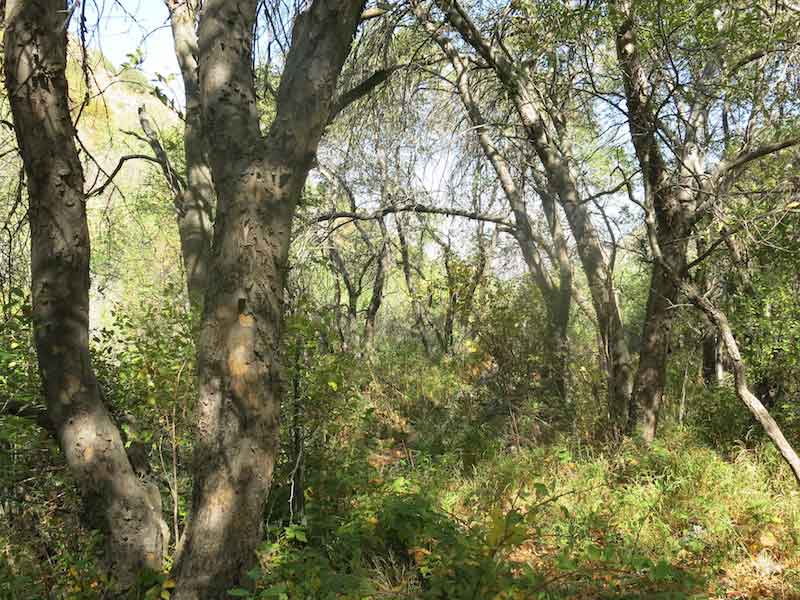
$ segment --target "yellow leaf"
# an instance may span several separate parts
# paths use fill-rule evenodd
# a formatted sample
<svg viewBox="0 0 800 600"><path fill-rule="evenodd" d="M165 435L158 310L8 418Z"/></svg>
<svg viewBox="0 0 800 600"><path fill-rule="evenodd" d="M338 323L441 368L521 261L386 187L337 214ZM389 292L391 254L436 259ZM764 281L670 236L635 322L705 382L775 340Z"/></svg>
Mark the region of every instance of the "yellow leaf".
<svg viewBox="0 0 800 600"><path fill-rule="evenodd" d="M176 584L175 580L171 579L167 579L162 585L162 589L171 589L175 588Z"/></svg>

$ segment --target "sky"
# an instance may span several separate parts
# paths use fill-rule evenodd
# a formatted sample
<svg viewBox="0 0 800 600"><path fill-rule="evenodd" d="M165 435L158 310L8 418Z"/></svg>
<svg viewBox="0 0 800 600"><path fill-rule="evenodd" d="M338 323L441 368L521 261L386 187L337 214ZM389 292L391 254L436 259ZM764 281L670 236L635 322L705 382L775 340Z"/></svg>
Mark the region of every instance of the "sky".
<svg viewBox="0 0 800 600"><path fill-rule="evenodd" d="M90 46L98 49L117 67L128 60L127 55L141 48L144 53L144 61L139 69L152 79L158 73L165 76L178 74L178 67L172 43L172 37L168 22L168 12L163 0L84 0L87 24L89 31L87 41ZM71 30L77 36L78 18L74 15L71 24ZM174 87L177 96L182 97L179 79Z"/></svg>

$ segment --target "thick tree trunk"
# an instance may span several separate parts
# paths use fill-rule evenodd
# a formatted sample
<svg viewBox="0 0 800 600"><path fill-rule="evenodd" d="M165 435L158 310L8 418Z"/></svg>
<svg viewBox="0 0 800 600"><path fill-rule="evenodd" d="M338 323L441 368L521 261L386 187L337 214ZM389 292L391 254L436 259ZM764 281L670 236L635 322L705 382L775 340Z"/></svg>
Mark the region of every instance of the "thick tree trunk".
<svg viewBox="0 0 800 600"><path fill-rule="evenodd" d="M29 215L31 238L32 294L35 341L49 417L69 466L81 489L88 525L105 531L109 541L108 559L111 573L120 589L131 587L142 568L160 569L168 532L162 519L160 494L140 481L127 458L120 434L104 405L102 395L91 366L89 351L89 269L90 249L82 167L74 144L74 127L69 113L67 83L65 78L67 37L63 26L66 3L62 0L12 0L6 4L5 75L18 141L28 179Z"/></svg>
<svg viewBox="0 0 800 600"><path fill-rule="evenodd" d="M176 57L181 71L186 99L184 133L184 141L186 172L186 186L177 202L177 220L190 303L197 314L201 311L209 273L209 262L213 233L213 214L216 198L207 149L207 140L203 133L198 64L197 22L198 2L191 0L165 0L169 10Z"/></svg>
<svg viewBox="0 0 800 600"><path fill-rule="evenodd" d="M568 384L569 326L573 292L573 271L566 239L563 233L561 223L557 213L555 200L550 194L542 198L542 204L550 231L550 236L553 241L554 253L559 275L559 282L551 301L550 316L551 331L553 342L553 352L552 363L554 367L554 372L552 377L557 393L562 400L567 401Z"/></svg>
<svg viewBox="0 0 800 600"><path fill-rule="evenodd" d="M666 369L672 319L673 306L677 300L678 290L660 265L656 264L653 268L645 315L639 364L636 374L633 399L629 417L630 429L636 429L646 442L652 442L655 438L666 379Z"/></svg>
<svg viewBox="0 0 800 600"><path fill-rule="evenodd" d="M646 310L639 363L629 415L628 431L637 431L647 443L655 438L660 408L664 391L673 308L678 299L679 287L672 275L683 276L686 265L689 229L685 211L692 202L693 169L697 167L699 156L695 143L687 141L683 149L685 153L680 175L670 173L660 150L657 134L656 116L646 74L641 63L631 9L626 0L621 0L614 10L620 10L621 23L616 32L616 53L622 76L629 113L628 120L630 133L644 180L645 202L653 206L655 234L661 253L660 261L654 265Z"/></svg>
<svg viewBox="0 0 800 600"><path fill-rule="evenodd" d="M277 114L265 140L260 133L252 69L253 35L258 4L256 0L206 0L199 28L200 83L218 207L199 351L199 397L197 405L193 502L182 553L176 566L178 600L222 598L233 585L246 584L244 575L255 561L254 552L262 537L263 508L271 483L278 442L278 417L282 388L279 355L284 306L283 293L293 215L330 113L338 76L349 50L363 2L316 0L298 14L277 97Z"/></svg>

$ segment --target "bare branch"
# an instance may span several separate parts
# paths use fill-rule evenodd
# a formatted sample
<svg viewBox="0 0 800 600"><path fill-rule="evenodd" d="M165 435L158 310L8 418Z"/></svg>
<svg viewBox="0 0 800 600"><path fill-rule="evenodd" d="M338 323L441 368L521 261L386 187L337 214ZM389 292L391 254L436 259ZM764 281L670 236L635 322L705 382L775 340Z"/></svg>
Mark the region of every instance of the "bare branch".
<svg viewBox="0 0 800 600"><path fill-rule="evenodd" d="M484 215L474 212L457 209L440 208L416 204L408 204L406 205L395 205L384 207L370 213L362 213L351 211L334 211L317 215L310 218L308 224L318 223L340 219L349 219L354 221L377 220L389 214L408 212L460 217L478 221L487 222L502 226L504 231L515 231L517 226L500 217Z"/></svg>
<svg viewBox="0 0 800 600"><path fill-rule="evenodd" d="M377 70L371 75L342 94L334 102L329 119L330 123L349 105L370 93L383 83L388 80L390 76L404 65L397 65Z"/></svg>
<svg viewBox="0 0 800 600"><path fill-rule="evenodd" d="M155 163L160 165L161 164L159 160L151 156L142 154L134 154L121 157L113 171L108 176L105 182L98 187L94 188L86 193L86 198L90 198L102 194L113 183L114 179L119 173L126 162L132 160L143 160Z"/></svg>

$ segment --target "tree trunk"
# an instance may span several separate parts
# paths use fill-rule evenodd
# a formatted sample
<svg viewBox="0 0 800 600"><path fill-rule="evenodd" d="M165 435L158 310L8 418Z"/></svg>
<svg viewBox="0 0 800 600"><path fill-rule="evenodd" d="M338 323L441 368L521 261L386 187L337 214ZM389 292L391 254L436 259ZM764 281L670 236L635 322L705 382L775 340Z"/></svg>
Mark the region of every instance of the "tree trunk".
<svg viewBox="0 0 800 600"><path fill-rule="evenodd" d="M402 268L407 289L410 297L416 325L420 339L426 354L430 359L433 355L431 344L426 334L427 322L424 312L424 308L421 303L413 279L413 275L411 269L410 255L403 222L399 214L396 219L398 238L401 254Z"/></svg>
<svg viewBox="0 0 800 600"><path fill-rule="evenodd" d="M569 329L573 290L573 271L566 239L563 233L560 220L556 211L556 203L552 195L543 195L542 204L550 231L550 235L553 242L555 258L559 275L559 283L553 294L549 311L551 315L549 321L551 329L553 354L551 359L554 371L551 377L558 395L563 401L567 400L568 384Z"/></svg>
<svg viewBox="0 0 800 600"><path fill-rule="evenodd" d="M263 510L271 482L278 441L278 417L282 388L279 356L284 307L283 293L293 215L330 114L338 77L349 50L363 4L359 1L331 2L316 0L298 14L277 97L277 114L265 139L261 137L252 69L253 38L258 4L256 0L206 0L199 27L200 83L212 171L219 201L199 349L199 396L197 407L192 508L182 553L175 568L178 577L176 600L221 598L231 586L246 584L244 575L255 562L254 552L262 537Z"/></svg>
<svg viewBox="0 0 800 600"><path fill-rule="evenodd" d="M329 258L336 274L340 275L344 284L347 294L347 309L345 326L342 330L343 349L346 351L351 350L356 347L356 324L358 316L358 304L362 289L360 281L354 281L349 272L346 264L338 250L332 237L329 240Z"/></svg>
<svg viewBox="0 0 800 600"><path fill-rule="evenodd" d="M190 303L197 315L200 313L208 279L210 254L213 234L213 212L216 199L207 149L207 139L203 133L198 64L197 22L198 2L194 0L167 0L176 56L183 80L186 101L184 131L184 141L186 172L186 186L177 202L177 219Z"/></svg>
<svg viewBox="0 0 800 600"><path fill-rule="evenodd" d="M376 272L373 284L372 294L368 308L365 321L364 336L365 345L368 349L372 347L374 339L377 315L382 303L385 284L387 273L389 269L389 240L385 220L381 217L378 221L381 233L381 243L376 261Z"/></svg>
<svg viewBox="0 0 800 600"><path fill-rule="evenodd" d="M87 222L83 170L74 144L75 133L68 106L68 92L65 74L67 36L63 26L66 3L62 0L13 0L6 3L5 58L6 84L20 150L28 179L33 317L36 348L49 416L69 466L81 489L88 527L100 528L108 535L108 565L119 589L131 588L142 568L160 570L168 531L162 519L160 494L139 480L126 455L120 433L104 405L100 389L92 369L89 352L89 276L90 242Z"/></svg>
<svg viewBox="0 0 800 600"><path fill-rule="evenodd" d="M724 369L722 359L722 353L721 340L718 334L714 331L706 331L702 340L702 362L703 380L706 387L711 388L715 387L721 384L724 374Z"/></svg>
<svg viewBox="0 0 800 600"><path fill-rule="evenodd" d="M628 122L630 133L643 176L645 201L654 211L654 229L661 255L660 260L653 268L645 317L640 356L628 422L628 430L638 432L647 443L655 439L659 413L665 386L667 359L673 310L678 298L679 286L672 275L683 276L686 266L689 228L685 210L692 201L693 174L690 170L700 161L695 143L685 142L682 172L672 178L659 147L655 109L653 105L647 75L642 67L631 9L627 0L623 0L613 9L620 11L621 23L616 32L616 53L622 76L628 108Z"/></svg>
<svg viewBox="0 0 800 600"><path fill-rule="evenodd" d="M636 374L633 400L631 404L629 428L638 432L647 443L652 442L655 438L666 379L666 368L672 318L671 314L673 305L677 299L677 289L661 266L656 264L653 269L645 315L639 364Z"/></svg>
<svg viewBox="0 0 800 600"><path fill-rule="evenodd" d="M777 423L759 399L750 391L747 380L746 369L739 350L738 344L725 314L697 292L697 288L685 282L682 287L690 301L706 315L712 323L716 326L732 365L737 395L765 431L791 469L796 479L800 485L800 458L786 439Z"/></svg>
<svg viewBox="0 0 800 600"><path fill-rule="evenodd" d="M535 91L524 66L514 63L499 49L486 40L456 0L437 0L437 4L444 13L450 24L461 36L491 67L509 94L526 132L529 141L543 167L550 193L554 194L566 215L589 286L605 351L608 356L608 378L609 412L616 427L622 429L627 419L633 381L631 359L613 286L613 276L599 236L592 222L585 203L581 202L576 180L570 165L570 159L552 140L558 139L559 133L553 125L553 119L539 108Z"/></svg>

